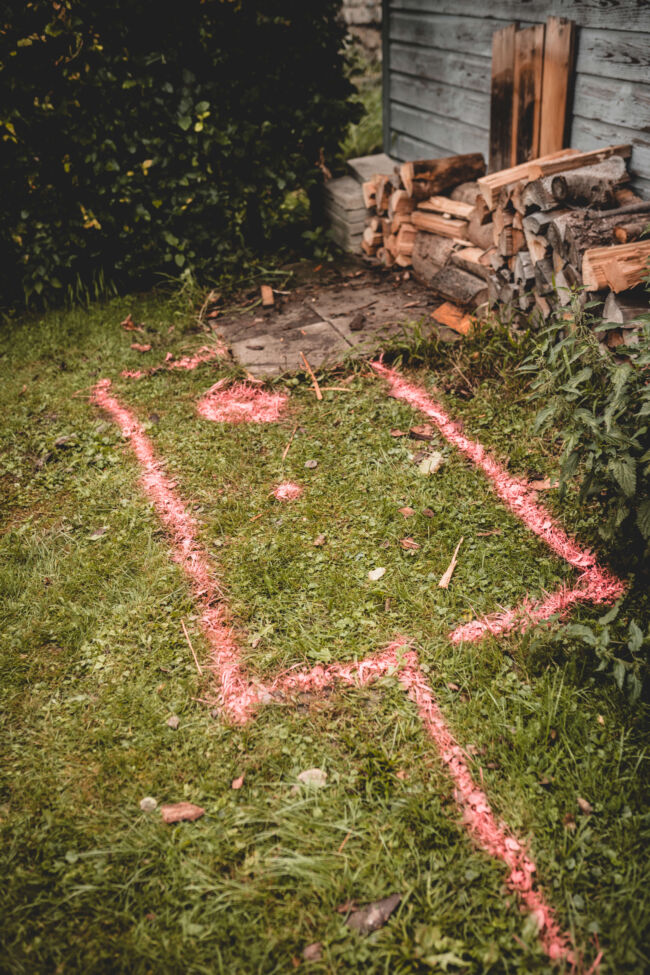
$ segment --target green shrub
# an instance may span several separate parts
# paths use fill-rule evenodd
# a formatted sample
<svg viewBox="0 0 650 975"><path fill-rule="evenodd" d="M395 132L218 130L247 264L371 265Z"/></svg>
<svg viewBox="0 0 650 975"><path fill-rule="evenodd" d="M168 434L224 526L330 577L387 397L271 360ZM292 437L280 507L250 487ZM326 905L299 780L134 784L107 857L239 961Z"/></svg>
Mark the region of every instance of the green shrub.
<svg viewBox="0 0 650 975"><path fill-rule="evenodd" d="M576 474L581 478L581 498L598 497L602 504L603 517L599 531L604 540L624 546L631 544L628 555L650 543L650 317L639 333L639 345L630 347L620 346L615 357L602 351L593 330L612 328L593 315L593 303L580 310L576 295L573 321L555 320L539 337L539 343L521 368L534 375L533 395L544 403L537 417L536 429L553 427L563 442L561 487Z"/></svg>
<svg viewBox="0 0 650 975"><path fill-rule="evenodd" d="M353 88L344 73L343 28L336 18L340 0L324 0L316 6L300 0L267 0L264 4L227 0L190 0L179 8L146 0L114 0L109 5L85 0L14 0L5 11L0 36L0 61L5 95L0 113L2 201L0 211L4 249L0 285L9 300L52 301L78 289L145 282L156 273L204 275L239 264L251 250L258 253L272 246L274 231L286 212L281 203L288 192L300 188L312 192L321 175L320 163L333 157L349 123L360 111L348 98Z"/></svg>

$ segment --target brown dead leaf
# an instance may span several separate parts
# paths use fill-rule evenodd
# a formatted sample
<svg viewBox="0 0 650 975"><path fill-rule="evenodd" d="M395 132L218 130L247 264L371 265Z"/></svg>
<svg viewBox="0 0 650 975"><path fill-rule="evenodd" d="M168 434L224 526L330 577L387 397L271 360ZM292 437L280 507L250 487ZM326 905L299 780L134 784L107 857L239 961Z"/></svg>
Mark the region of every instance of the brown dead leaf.
<svg viewBox="0 0 650 975"><path fill-rule="evenodd" d="M350 912L356 910L357 906L356 902L353 900L347 900L336 908L336 911L341 914L345 914Z"/></svg>
<svg viewBox="0 0 650 975"><path fill-rule="evenodd" d="M430 441L436 436L436 429L430 424L422 424L410 428L409 435L412 439L419 441Z"/></svg>
<svg viewBox="0 0 650 975"><path fill-rule="evenodd" d="M457 684L453 682L447 682L447 686L449 690L456 692L460 691L460 686Z"/></svg>
<svg viewBox="0 0 650 975"><path fill-rule="evenodd" d="M570 831L576 831L576 823L574 818L571 813L567 813L563 819L563 823L566 829Z"/></svg>
<svg viewBox="0 0 650 975"><path fill-rule="evenodd" d="M383 926L401 902L402 896L398 894L393 894L388 897L372 903L353 912L345 922L347 926L363 935L369 934Z"/></svg>
<svg viewBox="0 0 650 975"><path fill-rule="evenodd" d="M428 518L432 518L435 516L433 510L429 508L425 508L422 512L423 516L424 516Z"/></svg>
<svg viewBox="0 0 650 975"><path fill-rule="evenodd" d="M244 772L242 775L232 780L231 787L234 790L238 790L242 788L244 782L245 776Z"/></svg>
<svg viewBox="0 0 650 975"><path fill-rule="evenodd" d="M408 773L407 771L402 769L403 770L398 770L396 773L396 777L401 780L406 780L408 777Z"/></svg>
<svg viewBox="0 0 650 975"><path fill-rule="evenodd" d="M439 588L447 589L457 564L457 558L459 550L464 540L462 536L453 554L450 564L438 583Z"/></svg>
<svg viewBox="0 0 650 975"><path fill-rule="evenodd" d="M137 325L133 322L131 314L128 314L126 318L121 323L121 327L126 331L144 332L142 326Z"/></svg>
<svg viewBox="0 0 650 975"><path fill-rule="evenodd" d="M317 535L313 542L313 547L322 547L326 542L326 538L325 534L321 534Z"/></svg>
<svg viewBox="0 0 650 975"><path fill-rule="evenodd" d="M420 546L413 538L409 537L405 537L400 540L401 547L405 550L419 550Z"/></svg>
<svg viewBox="0 0 650 975"><path fill-rule="evenodd" d="M302 956L305 961L317 961L322 959L322 944L318 941L307 946L303 949Z"/></svg>
<svg viewBox="0 0 650 975"><path fill-rule="evenodd" d="M150 344L131 343L131 349L138 351L142 353L150 351L152 347Z"/></svg>
<svg viewBox="0 0 650 975"><path fill-rule="evenodd" d="M398 438L403 437L407 435L407 432L399 429L393 429L390 431L390 435L395 438Z"/></svg>
<svg viewBox="0 0 650 975"><path fill-rule="evenodd" d="M531 489L539 491L553 489L559 486L559 480L552 480L548 477L543 479L530 481L529 486Z"/></svg>
<svg viewBox="0 0 650 975"><path fill-rule="evenodd" d="M409 518L415 514L415 510L408 506L398 509L399 513L403 515L404 518Z"/></svg>
<svg viewBox="0 0 650 975"><path fill-rule="evenodd" d="M591 804L584 798L578 797L577 802L581 812L585 815L591 815L593 812L593 808Z"/></svg>
<svg viewBox="0 0 650 975"><path fill-rule="evenodd" d="M189 802L184 801L179 803L169 804L161 806L161 814L163 821L167 824L171 824L183 821L194 821L202 817L205 813L205 809Z"/></svg>

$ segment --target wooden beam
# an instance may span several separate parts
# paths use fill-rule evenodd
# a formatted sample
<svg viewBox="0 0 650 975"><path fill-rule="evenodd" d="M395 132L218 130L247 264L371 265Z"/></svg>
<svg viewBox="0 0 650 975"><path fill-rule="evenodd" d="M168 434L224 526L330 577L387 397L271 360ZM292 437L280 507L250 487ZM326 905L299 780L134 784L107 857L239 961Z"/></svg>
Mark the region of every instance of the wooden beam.
<svg viewBox="0 0 650 975"><path fill-rule="evenodd" d="M541 107L542 95L545 24L539 24L517 32L515 36L514 95L514 104L511 151L511 166L539 156Z"/></svg>
<svg viewBox="0 0 650 975"><path fill-rule="evenodd" d="M510 165L511 156L514 92L515 37L518 24L514 23L493 33L492 44L491 95L489 157L489 172L495 172Z"/></svg>
<svg viewBox="0 0 650 975"><path fill-rule="evenodd" d="M568 144L569 139L575 56L575 23L565 18L557 17L548 17L545 38L539 150L540 154L547 154L563 148Z"/></svg>

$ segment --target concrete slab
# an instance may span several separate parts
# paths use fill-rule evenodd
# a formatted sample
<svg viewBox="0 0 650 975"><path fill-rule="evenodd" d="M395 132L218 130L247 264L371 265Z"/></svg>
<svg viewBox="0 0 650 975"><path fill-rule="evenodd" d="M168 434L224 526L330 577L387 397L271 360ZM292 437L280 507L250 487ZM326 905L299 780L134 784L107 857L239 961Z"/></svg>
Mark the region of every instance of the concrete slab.
<svg viewBox="0 0 650 975"><path fill-rule="evenodd" d="M389 176L393 174L395 166L399 165L397 162L384 153L381 153L348 160L347 164L354 178L360 183L367 181L377 174Z"/></svg>
<svg viewBox="0 0 650 975"><path fill-rule="evenodd" d="M313 369L339 364L352 347L341 335L326 322L317 322L302 329L287 331L284 335L264 333L258 336L244 339L232 344L233 356L255 377L270 377L293 372L305 371L301 353L305 355Z"/></svg>

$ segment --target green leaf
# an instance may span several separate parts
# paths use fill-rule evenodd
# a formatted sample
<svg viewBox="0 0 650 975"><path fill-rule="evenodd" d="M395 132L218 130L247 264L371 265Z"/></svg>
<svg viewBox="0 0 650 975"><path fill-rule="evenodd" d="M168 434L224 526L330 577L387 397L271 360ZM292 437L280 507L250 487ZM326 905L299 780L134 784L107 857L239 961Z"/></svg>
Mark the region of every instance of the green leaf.
<svg viewBox="0 0 650 975"><path fill-rule="evenodd" d="M634 619L630 624L628 631L629 638L628 643L628 647L633 655L637 653L642 647L644 639L643 633Z"/></svg>
<svg viewBox="0 0 650 975"><path fill-rule="evenodd" d="M646 498L639 506L637 510L636 520L639 529L644 539L650 539L650 498Z"/></svg>
<svg viewBox="0 0 650 975"><path fill-rule="evenodd" d="M179 119L178 123L180 127L183 131L187 131L192 124L192 118L188 116L183 116Z"/></svg>
<svg viewBox="0 0 650 975"><path fill-rule="evenodd" d="M628 456L623 458L610 461L609 465L609 469L625 495L630 498L634 493L636 488L636 464L632 457Z"/></svg>
<svg viewBox="0 0 650 975"><path fill-rule="evenodd" d="M613 675L617 685L622 692L626 674L626 669L625 662L617 657L614 661L613 670Z"/></svg>

